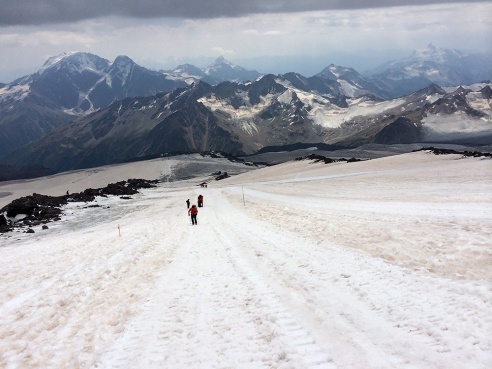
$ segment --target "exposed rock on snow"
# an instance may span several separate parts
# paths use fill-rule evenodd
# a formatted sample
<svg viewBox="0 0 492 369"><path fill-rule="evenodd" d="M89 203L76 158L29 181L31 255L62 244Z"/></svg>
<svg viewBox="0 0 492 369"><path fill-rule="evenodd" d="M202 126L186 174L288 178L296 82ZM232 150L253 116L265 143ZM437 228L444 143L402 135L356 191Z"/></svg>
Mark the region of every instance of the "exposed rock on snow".
<svg viewBox="0 0 492 369"><path fill-rule="evenodd" d="M121 196L128 199L127 195L132 195L138 193L138 189L155 187L157 180L152 181L141 179L128 179L128 180L110 184L103 188L95 189L87 189L79 193L68 194L61 196L51 196L36 194L16 199L9 204L0 209L0 214L5 213L10 220L5 222L5 226L2 226L2 222L0 218L0 232L4 232L9 231L16 227L35 226L53 221L60 220L62 213L62 206L72 202L93 202L96 196L106 196L110 195ZM15 220L21 214L22 218Z"/></svg>

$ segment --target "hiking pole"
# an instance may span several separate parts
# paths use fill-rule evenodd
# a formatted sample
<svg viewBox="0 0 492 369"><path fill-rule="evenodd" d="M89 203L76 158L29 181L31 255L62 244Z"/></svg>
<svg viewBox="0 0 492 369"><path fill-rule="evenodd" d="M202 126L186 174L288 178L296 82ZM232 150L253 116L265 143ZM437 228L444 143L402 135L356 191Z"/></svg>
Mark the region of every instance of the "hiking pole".
<svg viewBox="0 0 492 369"><path fill-rule="evenodd" d="M242 186L242 190L243 200L243 205L245 206L244 190L244 186Z"/></svg>

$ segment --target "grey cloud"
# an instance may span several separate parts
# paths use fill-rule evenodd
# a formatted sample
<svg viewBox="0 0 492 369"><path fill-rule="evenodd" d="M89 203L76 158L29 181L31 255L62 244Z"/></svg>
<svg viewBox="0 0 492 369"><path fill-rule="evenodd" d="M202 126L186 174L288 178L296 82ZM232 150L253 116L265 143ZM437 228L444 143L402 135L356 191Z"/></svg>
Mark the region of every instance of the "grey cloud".
<svg viewBox="0 0 492 369"><path fill-rule="evenodd" d="M0 26L27 25L34 25L56 23L65 23L108 16L123 16L137 18L173 17L180 18L202 18L235 17L252 14L265 13L295 12L321 10L339 10L387 7L413 5L426 5L444 3L465 3L486 2L490 0L342 0L206 0L85 0L81 1L73 0L0 0Z"/></svg>

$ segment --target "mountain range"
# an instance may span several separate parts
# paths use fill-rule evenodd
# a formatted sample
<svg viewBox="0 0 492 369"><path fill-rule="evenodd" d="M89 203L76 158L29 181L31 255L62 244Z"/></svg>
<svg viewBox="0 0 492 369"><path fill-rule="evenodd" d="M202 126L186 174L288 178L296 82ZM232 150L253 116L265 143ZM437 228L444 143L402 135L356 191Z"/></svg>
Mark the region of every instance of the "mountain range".
<svg viewBox="0 0 492 369"><path fill-rule="evenodd" d="M62 54L51 58L35 73L18 79L8 84L0 84L0 157L44 136L63 123L77 119L99 109L104 108L113 102L129 97L154 95L159 92L168 92L201 80L214 84L227 80L241 81L253 80L261 75L257 72L251 71L233 65L221 57L204 70L190 65L179 66L173 71L152 71L138 65L127 56L119 56L112 62L93 54L80 52Z"/></svg>
<svg viewBox="0 0 492 369"><path fill-rule="evenodd" d="M298 142L321 143L350 147L366 143L457 142L484 144L492 142L490 95L490 82L477 83L492 75L491 65L483 55L473 56L456 51L442 50L430 45L405 60L390 63L365 76L350 68L331 65L310 78L293 72L282 75L265 75L236 66L221 57L206 69L183 64L171 71L151 71L139 66L127 57L119 56L113 63L88 53L74 53L52 58L36 73L0 87L0 155L3 163L17 167L39 165L58 171L95 166L166 153L210 151L216 150L238 155L249 154L268 146L286 145ZM465 82L468 88L458 88Z"/></svg>
<svg viewBox="0 0 492 369"><path fill-rule="evenodd" d="M240 82L253 81L262 75L260 72L248 70L242 67L235 65L228 61L222 56L220 56L210 65L205 68L199 68L190 64L181 65L172 70L161 70L160 72L164 74L170 80L184 81L188 84L201 81L214 85L226 81L242 83Z"/></svg>
<svg viewBox="0 0 492 369"><path fill-rule="evenodd" d="M433 83L442 86L451 86L468 85L479 82L492 80L492 56L483 54L472 54L464 53L458 50L442 49L429 44L426 48L414 51L409 57L386 63L369 72L365 73L379 88L387 92L389 97L398 97L412 93Z"/></svg>

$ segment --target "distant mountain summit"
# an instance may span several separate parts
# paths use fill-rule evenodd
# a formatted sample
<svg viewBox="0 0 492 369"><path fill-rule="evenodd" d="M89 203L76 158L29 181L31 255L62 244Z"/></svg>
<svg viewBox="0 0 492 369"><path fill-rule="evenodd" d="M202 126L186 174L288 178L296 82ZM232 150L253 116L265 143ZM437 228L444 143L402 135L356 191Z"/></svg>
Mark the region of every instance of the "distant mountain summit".
<svg viewBox="0 0 492 369"><path fill-rule="evenodd" d="M379 97L387 97L387 94L376 86L372 81L358 73L355 69L346 67L338 66L331 64L330 65L314 76L327 80L335 82L338 86L338 93L348 97L356 97L370 94Z"/></svg>
<svg viewBox="0 0 492 369"><path fill-rule="evenodd" d="M214 62L204 69L204 72L208 75L215 74L213 73L218 73L223 70L225 69L227 70L242 69L244 68L238 67L237 67L230 62L226 60L223 56L218 56Z"/></svg>
<svg viewBox="0 0 492 369"><path fill-rule="evenodd" d="M263 74L256 71L248 70L242 67L236 65L226 60L223 56L219 56L212 64L202 69L189 64L181 65L171 71L161 71L170 78L185 81L189 84L200 80L212 85L227 81L240 83L248 81L254 81Z"/></svg>
<svg viewBox="0 0 492 369"><path fill-rule="evenodd" d="M372 82L378 86L381 90L388 91L392 97L402 96L411 93L427 86L431 83L435 83L441 86L469 85L475 83L492 79L492 58L482 54L467 54L457 50L443 49L430 44L426 48L414 51L409 57L383 64L369 73Z"/></svg>
<svg viewBox="0 0 492 369"><path fill-rule="evenodd" d="M251 71L239 66L237 66L228 61L224 57L220 56L213 63L204 69L205 74L211 78L215 80L220 82L227 81L237 82L239 83L249 81L253 81L262 75L256 71Z"/></svg>
<svg viewBox="0 0 492 369"><path fill-rule="evenodd" d="M203 70L193 65L189 64L182 64L172 70L165 71L161 71L168 79L175 80L180 80L184 82L189 85L199 81L206 77L206 75Z"/></svg>
<svg viewBox="0 0 492 369"><path fill-rule="evenodd" d="M69 112L76 114L92 111L105 107L114 101L128 97L152 95L164 91L170 91L185 84L180 81L169 80L159 72L149 70L136 64L133 60L126 56L118 56L112 63L96 55L83 52L75 53L65 53L49 59L39 71L31 77L30 89L35 90L50 98L54 103L58 104Z"/></svg>
<svg viewBox="0 0 492 369"><path fill-rule="evenodd" d="M86 70L103 70L110 65L109 61L91 53L81 52L65 52L56 56L50 57L38 71L39 76L43 74L47 71L52 71L63 69L73 74Z"/></svg>

